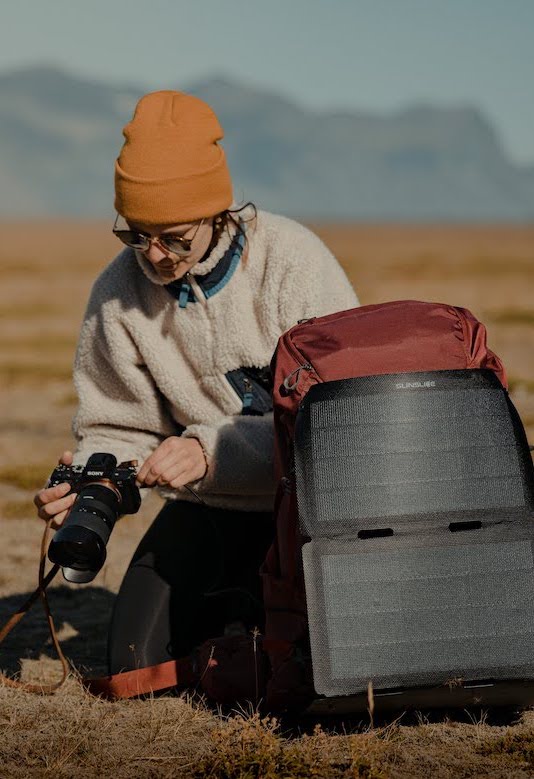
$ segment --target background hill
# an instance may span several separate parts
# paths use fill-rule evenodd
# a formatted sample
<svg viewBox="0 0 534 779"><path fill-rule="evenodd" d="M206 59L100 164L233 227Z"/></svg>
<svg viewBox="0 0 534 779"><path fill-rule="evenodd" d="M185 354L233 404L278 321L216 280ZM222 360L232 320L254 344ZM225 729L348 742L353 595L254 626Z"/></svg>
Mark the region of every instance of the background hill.
<svg viewBox="0 0 534 779"><path fill-rule="evenodd" d="M380 221L526 221L534 219L534 166L518 166L507 159L497 133L486 118L475 107L439 108L428 105L413 106L391 114L312 112L272 93L227 80L213 79L194 85L177 85L207 100L215 109L226 132L225 143L235 185L236 199L252 199L262 207L309 219ZM73 216L103 216L112 212L113 186L113 162L123 141L121 131L143 89L132 85L112 85L83 80L51 67L20 69L0 76L0 217Z"/></svg>

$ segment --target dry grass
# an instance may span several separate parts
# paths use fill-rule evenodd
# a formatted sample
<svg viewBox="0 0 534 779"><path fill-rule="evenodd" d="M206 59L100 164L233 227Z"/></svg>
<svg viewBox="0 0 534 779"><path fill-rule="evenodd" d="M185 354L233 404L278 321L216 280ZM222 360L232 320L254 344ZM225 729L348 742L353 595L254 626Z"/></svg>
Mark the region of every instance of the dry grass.
<svg viewBox="0 0 534 779"><path fill-rule="evenodd" d="M32 463L24 462L7 466L0 468L0 482L6 483L23 490L37 490L44 484L52 469L49 461L38 463Z"/></svg>
<svg viewBox="0 0 534 779"><path fill-rule="evenodd" d="M336 737L324 731L320 726L316 726L312 734L291 739L281 735L278 721L270 717L260 718L257 713L248 717L236 716L220 724L212 731L209 751L199 762L191 776L196 777L226 777L230 779L239 779L243 777L261 777L265 779L276 779L280 777L291 777L297 779L362 776L371 779L384 779L387 775L388 752L398 734L392 729L379 730L350 737Z"/></svg>
<svg viewBox="0 0 534 779"><path fill-rule="evenodd" d="M504 325L511 325L530 326L534 325L534 310L508 309L504 309L499 311L490 312L489 317L492 322Z"/></svg>
<svg viewBox="0 0 534 779"><path fill-rule="evenodd" d="M91 698L74 678L54 697L42 698L0 687L0 777L37 777L209 777L231 779L288 777L401 779L475 777L534 777L534 713L526 712L517 724L503 726L477 718L452 721L437 714L432 720L405 716L388 726L371 729L365 724L347 723L335 733L320 729L298 732L256 714L221 717L197 702L168 695L144 700L109 703ZM43 524L36 519L32 498L51 471L64 448L71 448L70 421L76 400L71 381L71 364L77 332L93 279L120 247L115 244L108 223L45 223L29 226L27 246L46 246L46 251L23 254L8 228L0 250L0 377L0 509L3 557L0 578L0 625L36 585L38 551ZM532 291L534 227L356 226L319 225L316 229L342 262L364 304L394 299L439 300L465 306L488 323L489 344L502 358L510 375L514 399L534 442L534 351L532 347ZM161 504L153 494L139 515L119 521L110 542L106 564L93 583L80 588L55 579L49 596L67 655L80 671L97 674L104 671L106 632L114 597L134 548ZM0 666L27 679L49 680L58 670L42 616L37 605L0 648Z"/></svg>
<svg viewBox="0 0 534 779"><path fill-rule="evenodd" d="M65 391L55 402L55 405L60 408L71 408L76 406L78 401L78 397L74 389Z"/></svg>
<svg viewBox="0 0 534 779"><path fill-rule="evenodd" d="M32 500L26 499L21 500L16 500L6 501L0 504L0 518L9 520L16 519L25 519L31 517L35 512L35 506Z"/></svg>
<svg viewBox="0 0 534 779"><path fill-rule="evenodd" d="M517 259L511 256L505 266L500 257L477 257L462 261L451 261L444 269L442 259L439 254L425 254L419 255L408 261L393 262L386 272L386 276L392 278L405 276L410 277L416 277L429 279L442 277L444 273L458 277L482 277L486 274L493 278L499 278L519 275L525 278L531 278L534 274L534 252L531 260Z"/></svg>
<svg viewBox="0 0 534 779"><path fill-rule="evenodd" d="M19 354L22 352L30 352L28 358L32 358L37 354L51 356L51 357L63 352L73 353L76 346L77 339L75 333L70 333L66 335L62 333L47 333L40 332L29 336L16 333L8 337L4 336L0 338L0 353L12 353Z"/></svg>
<svg viewBox="0 0 534 779"><path fill-rule="evenodd" d="M373 729L363 726L349 735L316 725L309 733L286 732L274 718L237 712L227 717L216 716L199 701L169 696L115 704L89 697L73 677L56 696L41 698L0 687L0 759L3 777L35 777L112 776L118 779L134 777L187 777L191 779L352 779L359 776L368 779L458 779L483 776L492 779L531 778L533 770L533 715L527 712L517 726L489 726L482 718L467 724L446 719L442 722L405 725L398 721ZM26 679L35 679L35 663L24 662ZM51 668L42 660L41 667Z"/></svg>
<svg viewBox="0 0 534 779"><path fill-rule="evenodd" d="M16 361L0 361L0 374L6 386L17 384L23 384L38 385L48 382L65 382L71 380L72 376L72 364L63 364L55 361L41 362L35 359L33 355L25 361L20 359Z"/></svg>
<svg viewBox="0 0 534 779"><path fill-rule="evenodd" d="M519 390L525 391L529 394L534 394L534 381L533 379L515 376L508 376L508 381L509 389L511 393L517 392ZM525 426L530 418L531 417L525 416L523 419Z"/></svg>
<svg viewBox="0 0 534 779"><path fill-rule="evenodd" d="M13 320L25 320L40 321L45 317L50 317L56 315L62 315L64 309L57 305L46 303L36 300L34 303L22 302L15 303L7 302L0 304L0 320L4 321Z"/></svg>
<svg viewBox="0 0 534 779"><path fill-rule="evenodd" d="M55 697L43 699L29 698L25 694L3 688L0 693L0 761L3 777L35 777L112 776L116 778L189 776L206 749L215 718L200 706L192 707L186 699L168 698L161 700L131 701L118 706L88 697L72 679Z"/></svg>

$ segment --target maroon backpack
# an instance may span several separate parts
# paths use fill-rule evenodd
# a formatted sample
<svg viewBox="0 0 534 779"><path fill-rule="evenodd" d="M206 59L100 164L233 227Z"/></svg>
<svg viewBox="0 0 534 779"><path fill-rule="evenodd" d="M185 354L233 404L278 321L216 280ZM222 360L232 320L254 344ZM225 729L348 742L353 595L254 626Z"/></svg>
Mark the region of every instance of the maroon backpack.
<svg viewBox="0 0 534 779"><path fill-rule="evenodd" d="M494 372L506 389L506 378L501 360L486 347L486 329L468 310L444 304L413 301L396 301L388 303L365 306L301 322L282 335L272 361L274 384L273 398L275 431L275 464L278 487L275 502L276 535L262 569L266 618L266 626L263 646L270 658L271 674L267 687L267 705L273 709L302 706L314 697L311 667L307 646L308 626L301 553L302 542L299 528L293 459L293 438L298 408L311 387L318 383L373 375L486 368Z"/></svg>
<svg viewBox="0 0 534 779"><path fill-rule="evenodd" d="M467 310L448 305L413 301L399 301L357 308L302 322L282 335L272 361L274 384L275 464L278 486L274 509L276 524L275 539L262 568L266 617L265 636L220 637L205 642L193 656L89 682L89 690L110 697L127 697L174 686L198 688L214 700L225 704L239 700L265 701L270 709L297 708L314 697L311 665L306 650L308 630L293 463L293 434L298 407L310 388L317 383L380 374L485 368L492 370L505 387L506 380L502 363L486 346L486 328Z"/></svg>

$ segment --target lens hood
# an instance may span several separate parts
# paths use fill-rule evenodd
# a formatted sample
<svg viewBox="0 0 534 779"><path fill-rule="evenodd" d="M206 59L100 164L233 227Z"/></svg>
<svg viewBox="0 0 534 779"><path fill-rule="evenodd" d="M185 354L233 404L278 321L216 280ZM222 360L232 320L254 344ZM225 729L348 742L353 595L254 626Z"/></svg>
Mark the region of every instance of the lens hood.
<svg viewBox="0 0 534 779"><path fill-rule="evenodd" d="M106 558L106 545L98 534L88 528L78 525L69 525L58 530L50 543L48 554L50 561L59 565L63 568L64 578L68 581L80 583L91 581L101 568Z"/></svg>

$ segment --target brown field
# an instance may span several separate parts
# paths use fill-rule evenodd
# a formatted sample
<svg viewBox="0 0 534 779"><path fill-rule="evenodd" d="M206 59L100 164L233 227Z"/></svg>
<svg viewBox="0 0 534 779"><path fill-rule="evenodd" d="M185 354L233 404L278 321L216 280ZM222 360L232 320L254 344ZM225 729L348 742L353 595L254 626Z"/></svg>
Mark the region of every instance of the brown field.
<svg viewBox="0 0 534 779"><path fill-rule="evenodd" d="M328 723L307 734L283 733L274 721L245 716L223 718L185 697L162 696L150 700L109 703L88 697L74 675L56 696L42 698L0 687L0 777L52 776L177 777L375 777L534 777L534 711L528 711L515 721L492 725L492 715L467 713L446 717L406 716L374 728L328 731ZM0 568L0 625L36 584L38 552L42 528L31 502L62 450L71 446L70 421L76 402L70 379L76 335L92 280L118 250L107 224L86 222L56 224L3 224L0 248L0 515L2 526L2 564ZM364 304L396 299L437 300L464 306L488 324L490 346L502 357L509 374L512 397L534 442L534 227L482 226L323 226L315 228L344 266ZM108 561L93 583L85 587L68 586L60 579L52 585L50 599L65 651L78 671L102 672L107 623L113 598L135 546L160 504L154 495L141 514L119 522L110 543ZM48 680L59 670L38 605L0 648L0 668L28 679Z"/></svg>

